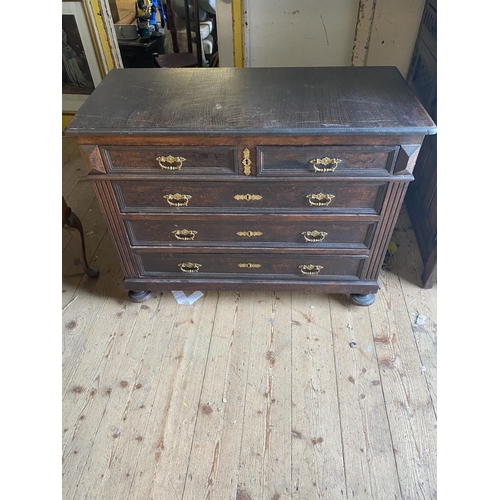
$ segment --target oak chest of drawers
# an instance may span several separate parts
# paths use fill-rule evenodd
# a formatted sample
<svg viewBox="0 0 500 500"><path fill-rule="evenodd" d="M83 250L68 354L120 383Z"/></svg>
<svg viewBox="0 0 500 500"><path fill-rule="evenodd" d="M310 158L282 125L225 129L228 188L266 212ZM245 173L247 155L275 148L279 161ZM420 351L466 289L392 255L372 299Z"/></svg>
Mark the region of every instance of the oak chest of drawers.
<svg viewBox="0 0 500 500"><path fill-rule="evenodd" d="M296 290L351 294L355 302L365 306L373 302L378 287L377 278L424 136L435 133L435 125L395 67L327 67L323 68L204 68L182 69L119 69L110 72L78 112L65 132L76 136L123 268L125 286L132 301L144 301L152 290Z"/></svg>

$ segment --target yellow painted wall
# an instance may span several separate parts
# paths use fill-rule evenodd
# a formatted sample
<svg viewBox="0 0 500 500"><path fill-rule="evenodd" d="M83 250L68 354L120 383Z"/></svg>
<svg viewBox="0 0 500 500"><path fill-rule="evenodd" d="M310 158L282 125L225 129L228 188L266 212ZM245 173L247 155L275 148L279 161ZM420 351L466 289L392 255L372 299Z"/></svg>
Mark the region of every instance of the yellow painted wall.
<svg viewBox="0 0 500 500"><path fill-rule="evenodd" d="M243 13L242 0L233 0L232 6L233 12L233 35L234 57L234 67L243 67L244 63L243 46Z"/></svg>
<svg viewBox="0 0 500 500"><path fill-rule="evenodd" d="M91 12L87 13L94 19L97 26L99 40L102 46L106 62L105 66L108 68L108 71L115 67L106 31L105 30L101 15L99 14L100 8L97 0L90 0L90 6Z"/></svg>
<svg viewBox="0 0 500 500"><path fill-rule="evenodd" d="M62 116L62 128L63 132L69 123L72 119L74 115L73 113L71 114L67 113L63 113Z"/></svg>

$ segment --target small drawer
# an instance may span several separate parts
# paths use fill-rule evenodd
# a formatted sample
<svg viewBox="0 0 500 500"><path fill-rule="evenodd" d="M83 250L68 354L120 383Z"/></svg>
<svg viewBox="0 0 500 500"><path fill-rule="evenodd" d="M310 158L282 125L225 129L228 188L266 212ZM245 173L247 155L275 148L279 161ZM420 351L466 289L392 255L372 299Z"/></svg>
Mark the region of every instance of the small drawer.
<svg viewBox="0 0 500 500"><path fill-rule="evenodd" d="M175 175L226 174L238 174L237 148L229 147L180 147L158 146L145 147L135 146L101 146L100 149L108 171L112 173L142 173L152 175L164 174Z"/></svg>
<svg viewBox="0 0 500 500"><path fill-rule="evenodd" d="M379 175L386 176L392 173L399 148L399 146L342 146L278 147L257 146L257 174L264 176L288 176L292 175L317 177L326 176L334 176Z"/></svg>
<svg viewBox="0 0 500 500"><path fill-rule="evenodd" d="M214 214L208 216L187 215L180 217L171 215L125 217L125 224L132 246L143 246L154 245L163 246L167 244L178 247L210 245L240 247L250 247L268 246L290 248L353 248L366 249L370 247L378 218L367 216L334 216L326 215L319 217L286 215L276 216L249 215L245 214L230 216Z"/></svg>
<svg viewBox="0 0 500 500"><path fill-rule="evenodd" d="M378 182L281 182L252 181L248 182L197 182L189 183L175 182L129 181L114 181L113 184L120 208L123 213L165 213L175 211L186 213L197 211L242 211L246 212L272 210L287 212L292 211L303 213L320 213L325 211L333 213L376 214L380 212L388 183Z"/></svg>
<svg viewBox="0 0 500 500"><path fill-rule="evenodd" d="M135 254L138 261L141 276L180 278L201 277L232 277L250 275L256 277L268 278L272 276L297 279L299 277L304 280L327 279L360 280L363 276L363 271L368 258L366 255L296 254L244 253L235 254L229 253L170 253L166 251L157 251L137 250Z"/></svg>

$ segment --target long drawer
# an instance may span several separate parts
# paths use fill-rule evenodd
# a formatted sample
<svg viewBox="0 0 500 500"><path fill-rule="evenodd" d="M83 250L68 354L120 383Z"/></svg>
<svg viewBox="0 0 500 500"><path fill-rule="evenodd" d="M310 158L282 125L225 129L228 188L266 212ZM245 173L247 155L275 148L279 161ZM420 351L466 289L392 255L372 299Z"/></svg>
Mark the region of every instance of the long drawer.
<svg viewBox="0 0 500 500"><path fill-rule="evenodd" d="M376 214L380 213L387 186L386 182L292 182L288 181L278 182L260 181L256 180L249 182L193 182L189 184L177 181L146 181L125 180L112 182L120 208L123 213L153 213L170 212L181 208L185 211L200 209L216 211L222 208L250 211L255 210L276 209L289 212L314 213L325 209L332 213L357 213Z"/></svg>
<svg viewBox="0 0 500 500"><path fill-rule="evenodd" d="M295 279L299 277L304 280L326 279L360 280L363 276L363 271L368 258L368 255L316 254L302 253L298 254L260 253L256 252L246 253L173 253L166 251L139 249L134 252L138 263L141 276L162 277L210 277L217 278L242 276L261 276L266 279L275 276L282 278L288 277Z"/></svg>
<svg viewBox="0 0 500 500"><path fill-rule="evenodd" d="M366 249L370 247L379 216L350 216L328 215L313 216L293 215L252 215L246 214L232 215L214 214L208 215L173 215L123 216L131 244L135 246L158 245L168 244L179 246L212 244L210 245L254 246L270 244L288 247L292 246L310 248L314 247L351 248L359 248Z"/></svg>

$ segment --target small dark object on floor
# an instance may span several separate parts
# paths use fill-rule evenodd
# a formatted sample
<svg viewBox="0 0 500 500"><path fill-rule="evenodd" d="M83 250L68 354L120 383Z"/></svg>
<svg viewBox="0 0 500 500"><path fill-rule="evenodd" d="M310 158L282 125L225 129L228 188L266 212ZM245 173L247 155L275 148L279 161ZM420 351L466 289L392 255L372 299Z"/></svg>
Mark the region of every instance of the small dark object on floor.
<svg viewBox="0 0 500 500"><path fill-rule="evenodd" d="M94 278L99 275L99 271L90 267L87 261L85 247L83 226L79 218L71 209L66 203L64 197L62 197L62 225L63 229L67 229L78 241L80 256L80 262L86 274L90 277Z"/></svg>

